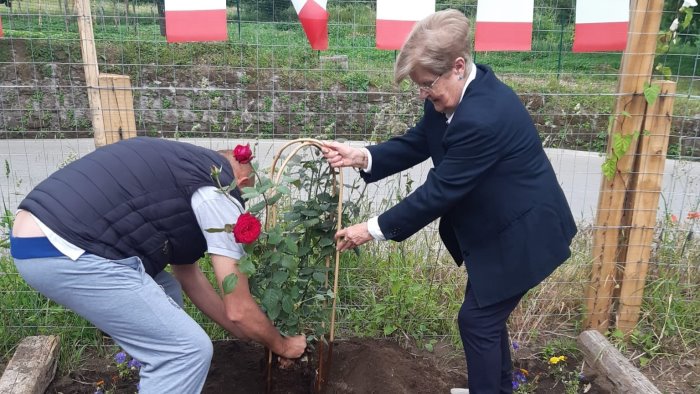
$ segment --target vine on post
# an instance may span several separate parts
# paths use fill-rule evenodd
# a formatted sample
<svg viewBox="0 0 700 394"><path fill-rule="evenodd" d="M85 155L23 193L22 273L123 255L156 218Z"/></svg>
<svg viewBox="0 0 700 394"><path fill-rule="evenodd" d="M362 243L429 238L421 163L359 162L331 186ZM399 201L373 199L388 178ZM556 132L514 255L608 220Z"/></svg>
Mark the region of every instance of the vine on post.
<svg viewBox="0 0 700 394"><path fill-rule="evenodd" d="M683 0L681 5L678 9L676 15L668 29L660 31L656 50L657 56L664 55L669 53L673 45L677 43L679 32L687 29L692 22L694 9L697 5L697 0ZM636 131L630 134L624 135L618 132L612 132L612 127L617 116L631 117L629 113L624 112L617 115L611 115L609 125L608 134L612 135L612 146L608 155L602 166L602 173L608 181L612 180L618 171L617 165L619 161L627 152L635 139L640 136L640 132ZM646 101L648 105L653 105L660 93L660 86L646 83L643 92ZM672 70L662 62L658 62L655 67L655 70L667 78L671 76ZM649 134L645 129L644 134Z"/></svg>
<svg viewBox="0 0 700 394"><path fill-rule="evenodd" d="M677 37L679 32L688 29L692 21L694 9L697 5L697 0L683 0L682 4L679 8L674 19L668 29L660 31L657 46L657 55L665 55L669 53L672 46L677 43ZM671 68L667 66L664 63L660 62L655 66L655 70L667 78L671 76L672 72Z"/></svg>
<svg viewBox="0 0 700 394"><path fill-rule="evenodd" d="M630 134L623 135L621 132L612 132L616 115L611 115L609 120L608 133L612 135L612 146L610 152L602 165L602 173L608 181L612 180L618 171L617 165L619 161L628 151L634 140L640 136L640 132L636 131ZM661 90L660 86L646 83L644 88L643 93L648 106L653 105L657 100ZM632 117L628 112L622 112L619 116ZM644 130L644 135L648 135L650 131Z"/></svg>

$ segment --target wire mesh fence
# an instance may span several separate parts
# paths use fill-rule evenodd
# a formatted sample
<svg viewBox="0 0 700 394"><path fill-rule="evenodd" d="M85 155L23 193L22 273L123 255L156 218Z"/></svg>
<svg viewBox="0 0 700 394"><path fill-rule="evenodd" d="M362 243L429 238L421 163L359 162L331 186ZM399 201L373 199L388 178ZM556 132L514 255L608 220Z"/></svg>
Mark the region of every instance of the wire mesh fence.
<svg viewBox="0 0 700 394"><path fill-rule="evenodd" d="M99 72L129 76L137 135L180 139L215 148L250 140L256 142L260 158L270 158L280 141L304 137L374 143L402 133L420 119L423 105L410 83L393 84L393 65L397 52L375 49L375 2L364 0L328 2L329 50L312 51L290 1L256 0L229 1L227 9L228 40L223 42L170 44L164 36L163 3L158 1L92 1L90 5ZM531 114L580 227L571 260L523 301L511 318L511 336L520 341L536 341L545 337L571 338L580 331L591 264L593 236L601 179L620 76L621 52L572 53L575 7L574 0L535 0L531 52L476 52L474 61L490 65L499 77L514 89ZM0 143L5 173L0 181L4 210L11 213L29 190L54 170L94 149L92 120L76 15L72 1L13 0L11 9L0 4L3 36L0 40ZM700 211L700 168L697 162L700 146L700 40L697 15L690 25L676 34L668 52L657 55L657 78L676 82L670 140L642 314L637 333L640 351L650 357L663 353L696 355L699 337L695 322L700 316L698 257L700 249L694 236ZM463 270L455 267L440 244L435 227L429 227L404 244L378 244L367 247L363 257L346 262L340 272L344 282L339 295L340 330L351 335L401 335L425 341L439 337L457 341L455 318L467 279ZM14 337L33 332L49 332L70 326L79 331L90 327L79 319L45 325L36 322L38 315L56 313L60 308L36 301L26 302L33 290L13 285L18 279L7 258L0 273L3 321L2 342L10 346ZM380 212L420 185L431 165L427 163L365 192L363 218ZM457 8L474 21L477 0L437 1L437 9ZM667 32L682 2L667 2L660 29ZM663 350L643 344L646 338L665 338ZM217 330L192 310L213 334ZM661 75L662 67L669 67L670 75Z"/></svg>

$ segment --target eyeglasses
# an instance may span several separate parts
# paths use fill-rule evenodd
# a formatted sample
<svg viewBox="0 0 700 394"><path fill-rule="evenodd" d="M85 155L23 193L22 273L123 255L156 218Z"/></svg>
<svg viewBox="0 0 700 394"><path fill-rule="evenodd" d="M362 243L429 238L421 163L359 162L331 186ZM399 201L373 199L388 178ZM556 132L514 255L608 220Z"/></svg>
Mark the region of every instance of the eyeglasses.
<svg viewBox="0 0 700 394"><path fill-rule="evenodd" d="M442 75L441 73L434 81L428 85L420 85L418 86L419 90L419 94L430 94L433 92L433 88Z"/></svg>

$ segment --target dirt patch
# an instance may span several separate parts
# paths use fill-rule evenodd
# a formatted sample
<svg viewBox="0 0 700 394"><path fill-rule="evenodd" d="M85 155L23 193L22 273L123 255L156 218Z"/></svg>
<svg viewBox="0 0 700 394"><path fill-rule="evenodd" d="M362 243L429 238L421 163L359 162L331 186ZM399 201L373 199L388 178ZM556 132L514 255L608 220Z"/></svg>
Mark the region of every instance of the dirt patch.
<svg viewBox="0 0 700 394"><path fill-rule="evenodd" d="M337 340L334 345L332 365L326 393L350 394L369 393L396 394L413 393L449 393L451 387L466 387L465 362L462 355L446 344L431 353L421 350L408 350L393 341L376 339ZM237 341L214 342L214 355L203 393L208 394L266 393L265 352L260 346ZM104 382L102 388L116 394L135 394L138 380L136 374L124 379L118 377L112 358L88 356L79 370L57 377L46 392L52 394L95 393L99 381ZM312 393L315 374L315 362L311 360L288 370L273 369L272 394L299 394ZM532 359L516 360L516 368L527 369L527 381L532 383L530 393L563 393L563 384L552 377L543 361ZM587 393L594 394L609 392L593 382L582 380L580 386L582 391L590 383ZM575 369L575 361L571 365L570 370Z"/></svg>
<svg viewBox="0 0 700 394"><path fill-rule="evenodd" d="M395 342L385 340L359 339L355 340L338 341L334 344L332 365L327 387L327 393L412 393L449 392L450 387L464 387L466 380L463 373L449 368L439 368L439 362L428 356L410 353ZM238 341L214 342L214 355L203 393L210 394L245 394L266 392L265 352L261 346ZM105 382L103 387L117 394L134 394L138 380L135 376L125 379L118 378L116 367L109 357L88 357L81 369L55 379L47 391L52 394L63 393L95 393L99 381ZM287 370L273 368L272 392L279 394L312 393L315 374L314 360L309 360Z"/></svg>
<svg viewBox="0 0 700 394"><path fill-rule="evenodd" d="M466 379L456 373L439 369L434 361L429 358L408 352L392 341L372 340L337 341L334 346L331 371L326 390L331 393L410 393L448 392L451 387L464 386ZM203 393L211 394L238 393L260 393L265 391L264 354L259 347L232 341L219 343L215 346L215 354ZM313 391L315 368L302 365L290 370L273 369L273 393L308 393Z"/></svg>

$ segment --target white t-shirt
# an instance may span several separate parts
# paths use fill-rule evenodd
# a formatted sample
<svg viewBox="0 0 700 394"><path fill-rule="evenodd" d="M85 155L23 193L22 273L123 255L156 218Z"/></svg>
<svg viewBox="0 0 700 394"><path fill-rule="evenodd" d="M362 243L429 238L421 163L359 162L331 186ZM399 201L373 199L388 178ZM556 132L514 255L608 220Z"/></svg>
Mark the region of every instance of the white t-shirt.
<svg viewBox="0 0 700 394"><path fill-rule="evenodd" d="M237 202L229 199L214 186L206 186L198 189L193 195L191 200L191 204L197 220L206 240L207 246L207 251L211 254L215 254L232 258L237 260L244 256L245 252L242 246L236 242L231 232L218 232L212 233L205 231L208 228L222 228L227 224L235 224L238 218L244 211L243 207Z"/></svg>
<svg viewBox="0 0 700 394"><path fill-rule="evenodd" d="M208 228L222 228L227 224L234 224L244 209L238 202L230 200L214 186L206 186L198 189L192 196L191 203L194 212L207 244L207 251L211 254L226 256L237 260L244 256L245 252L242 246L236 242L232 233L222 232L211 233L204 230ZM33 218L44 233L53 246L66 256L76 261L85 251L62 238L38 219L32 215Z"/></svg>

